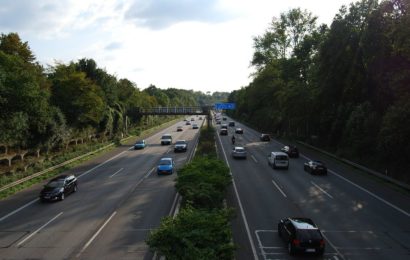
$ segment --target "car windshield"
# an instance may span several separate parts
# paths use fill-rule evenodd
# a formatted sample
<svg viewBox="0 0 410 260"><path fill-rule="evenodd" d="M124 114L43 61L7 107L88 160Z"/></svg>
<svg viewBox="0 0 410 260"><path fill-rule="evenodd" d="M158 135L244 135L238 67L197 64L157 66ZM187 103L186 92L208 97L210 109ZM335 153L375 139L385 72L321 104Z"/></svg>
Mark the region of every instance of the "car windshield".
<svg viewBox="0 0 410 260"><path fill-rule="evenodd" d="M171 160L161 160L159 164L160 165L171 165Z"/></svg>
<svg viewBox="0 0 410 260"><path fill-rule="evenodd" d="M245 152L245 149L243 148L236 148L236 150L235 148L236 152Z"/></svg>
<svg viewBox="0 0 410 260"><path fill-rule="evenodd" d="M53 181L50 181L46 186L50 188L52 188L63 187L64 183L64 180L57 180Z"/></svg>
<svg viewBox="0 0 410 260"><path fill-rule="evenodd" d="M176 142L177 146L179 144L186 144L186 142L184 141L178 141Z"/></svg>
<svg viewBox="0 0 410 260"><path fill-rule="evenodd" d="M144 141L137 141L136 144L144 144Z"/></svg>

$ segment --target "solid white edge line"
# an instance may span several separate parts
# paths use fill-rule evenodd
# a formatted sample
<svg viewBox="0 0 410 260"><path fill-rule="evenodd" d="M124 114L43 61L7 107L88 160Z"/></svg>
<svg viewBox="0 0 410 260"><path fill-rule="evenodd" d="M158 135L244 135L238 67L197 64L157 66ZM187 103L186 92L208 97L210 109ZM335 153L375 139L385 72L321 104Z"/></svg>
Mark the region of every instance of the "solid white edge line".
<svg viewBox="0 0 410 260"><path fill-rule="evenodd" d="M49 224L61 215L64 213L62 212L60 212L60 213L46 223L42 226L36 230L20 242L16 245L18 246L22 245L22 244L36 234Z"/></svg>
<svg viewBox="0 0 410 260"><path fill-rule="evenodd" d="M318 185L312 181L311 180L311 184L312 184L326 195L332 199L334 198L328 193L324 190Z"/></svg>
<svg viewBox="0 0 410 260"><path fill-rule="evenodd" d="M258 163L257 159L252 155L251 154L251 158L256 162L254 163Z"/></svg>
<svg viewBox="0 0 410 260"><path fill-rule="evenodd" d="M251 235L249 226L248 225L246 216L241 202L237 188L235 182L234 178L232 176L232 182L236 197L237 198L240 209L240 210L244 223L248 238L251 245L252 252L254 257L254 259L258 260L258 258L256 250L253 239ZM219 135L217 133L218 139L220 144L227 164L229 169L230 169L230 167L224 148L221 140ZM232 172L230 170L230 175L233 176Z"/></svg>
<svg viewBox="0 0 410 260"><path fill-rule="evenodd" d="M328 173L329 172L343 180L349 183L357 188L361 190L389 206L393 208L402 213L408 217L410 217L410 213L387 201L375 194L371 192L359 185L351 181L332 170L328 169ZM302 156L302 157L308 160L312 160L311 159L303 155Z"/></svg>
<svg viewBox="0 0 410 260"><path fill-rule="evenodd" d="M402 209L387 201L375 194L371 192L357 184L356 184L342 176L338 174L332 170L329 170L329 172L351 184L361 190L365 192L389 206L393 208L402 213L408 217L410 217L410 213L409 213Z"/></svg>
<svg viewBox="0 0 410 260"><path fill-rule="evenodd" d="M77 259L88 247L94 240L99 234L103 229L116 214L118 212L114 211L111 215L98 230L85 245L82 249L76 256Z"/></svg>
<svg viewBox="0 0 410 260"><path fill-rule="evenodd" d="M287 197L287 196L282 190L276 183L273 179L272 182L275 186L286 199Z"/></svg>
<svg viewBox="0 0 410 260"><path fill-rule="evenodd" d="M1 218L0 217L0 222L4 220L18 212L29 206L34 203L35 203L40 200L37 198L26 204L13 211L6 215Z"/></svg>
<svg viewBox="0 0 410 260"><path fill-rule="evenodd" d="M123 170L125 168L122 168L120 169L116 172L110 176L108 177L110 178L114 177L114 176Z"/></svg>

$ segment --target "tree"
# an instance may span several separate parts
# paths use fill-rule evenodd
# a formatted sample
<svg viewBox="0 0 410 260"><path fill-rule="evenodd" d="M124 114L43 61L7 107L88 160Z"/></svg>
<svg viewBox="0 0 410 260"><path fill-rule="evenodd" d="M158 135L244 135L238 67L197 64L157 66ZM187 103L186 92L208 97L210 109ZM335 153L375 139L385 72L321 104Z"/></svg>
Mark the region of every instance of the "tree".
<svg viewBox="0 0 410 260"><path fill-rule="evenodd" d="M1 34L0 39L0 51L2 51L7 54L20 57L23 61L27 63L31 63L34 62L35 58L34 54L33 54L28 45L28 42L22 42L18 34L16 33L10 33L8 34Z"/></svg>

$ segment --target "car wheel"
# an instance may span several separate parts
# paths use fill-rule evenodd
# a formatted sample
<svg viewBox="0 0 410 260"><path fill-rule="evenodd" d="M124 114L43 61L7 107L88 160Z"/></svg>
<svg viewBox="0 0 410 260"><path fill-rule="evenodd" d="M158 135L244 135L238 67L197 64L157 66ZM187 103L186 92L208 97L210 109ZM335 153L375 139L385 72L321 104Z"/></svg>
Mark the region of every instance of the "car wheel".
<svg viewBox="0 0 410 260"><path fill-rule="evenodd" d="M295 250L294 249L294 248L291 242L288 242L288 253L291 255L293 255Z"/></svg>
<svg viewBox="0 0 410 260"><path fill-rule="evenodd" d="M60 200L63 201L65 198L65 196L63 192L60 196Z"/></svg>

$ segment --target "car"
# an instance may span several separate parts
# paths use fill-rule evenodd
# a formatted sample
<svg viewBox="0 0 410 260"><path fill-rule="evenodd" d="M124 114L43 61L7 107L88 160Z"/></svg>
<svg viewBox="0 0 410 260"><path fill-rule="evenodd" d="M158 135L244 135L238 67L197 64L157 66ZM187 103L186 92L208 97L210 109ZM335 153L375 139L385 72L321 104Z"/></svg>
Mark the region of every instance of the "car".
<svg viewBox="0 0 410 260"><path fill-rule="evenodd" d="M193 124L192 127L192 129L198 129L199 128L197 124Z"/></svg>
<svg viewBox="0 0 410 260"><path fill-rule="evenodd" d="M165 174L173 174L174 170L174 168L175 164L173 159L169 157L164 157L162 158L161 158L158 164L157 169L157 173L158 175Z"/></svg>
<svg viewBox="0 0 410 260"><path fill-rule="evenodd" d="M233 158L239 158L246 159L247 157L247 152L244 147L242 147L236 146L238 147L234 147L231 154Z"/></svg>
<svg viewBox="0 0 410 260"><path fill-rule="evenodd" d="M323 162L319 161L311 161L304 163L304 171L308 172L311 174L318 174L327 175L327 168Z"/></svg>
<svg viewBox="0 0 410 260"><path fill-rule="evenodd" d="M180 140L176 141L176 142L174 146L174 152L186 152L187 150L187 144L186 140Z"/></svg>
<svg viewBox="0 0 410 260"><path fill-rule="evenodd" d="M228 125L226 124L221 124L221 129L228 129Z"/></svg>
<svg viewBox="0 0 410 260"><path fill-rule="evenodd" d="M241 128L236 128L235 131L236 134L243 134L243 129Z"/></svg>
<svg viewBox="0 0 410 260"><path fill-rule="evenodd" d="M59 200L61 201L65 199L65 196L69 194L77 191L77 178L72 174L68 174L70 175L61 175L57 177L52 179L45 185L41 191L39 196L41 201L50 201Z"/></svg>
<svg viewBox="0 0 410 260"><path fill-rule="evenodd" d="M187 120L186 125L190 125L192 124L188 121Z"/></svg>
<svg viewBox="0 0 410 260"><path fill-rule="evenodd" d="M297 147L296 146L288 145L281 148L281 152L282 151L288 154L289 158L290 157L298 158L299 156L299 152Z"/></svg>
<svg viewBox="0 0 410 260"><path fill-rule="evenodd" d="M235 126L235 122L233 121L231 121L227 124L231 127L234 127Z"/></svg>
<svg viewBox="0 0 410 260"><path fill-rule="evenodd" d="M312 220L308 218L293 217L289 217L280 220L278 224L278 234L283 240L287 245L288 252L292 255L298 252L313 253L319 255L323 255L325 250L325 241L323 236L320 230Z"/></svg>
<svg viewBox="0 0 410 260"><path fill-rule="evenodd" d="M216 124L221 124L221 121L220 120L216 120Z"/></svg>
<svg viewBox="0 0 410 260"><path fill-rule="evenodd" d="M183 127L182 126L178 126L177 128L177 132L183 131Z"/></svg>
<svg viewBox="0 0 410 260"><path fill-rule="evenodd" d="M222 120L225 121L228 119L225 117L223 117Z"/></svg>
<svg viewBox="0 0 410 260"><path fill-rule="evenodd" d="M260 139L262 141L270 141L270 135L268 134L261 134Z"/></svg>
<svg viewBox="0 0 410 260"><path fill-rule="evenodd" d="M272 152L268 154L268 163L273 169L282 168L288 169L289 167L289 158L287 154L283 152Z"/></svg>
<svg viewBox="0 0 410 260"><path fill-rule="evenodd" d="M134 150L143 149L146 147L146 141L144 140L138 140L134 145Z"/></svg>
<svg viewBox="0 0 410 260"><path fill-rule="evenodd" d="M224 128L220 130L220 135L228 135L228 130Z"/></svg>
<svg viewBox="0 0 410 260"><path fill-rule="evenodd" d="M164 134L161 138L161 145L171 145L172 143L172 135L168 134Z"/></svg>
<svg viewBox="0 0 410 260"><path fill-rule="evenodd" d="M191 121L195 121L195 119L193 118L191 118Z"/></svg>

